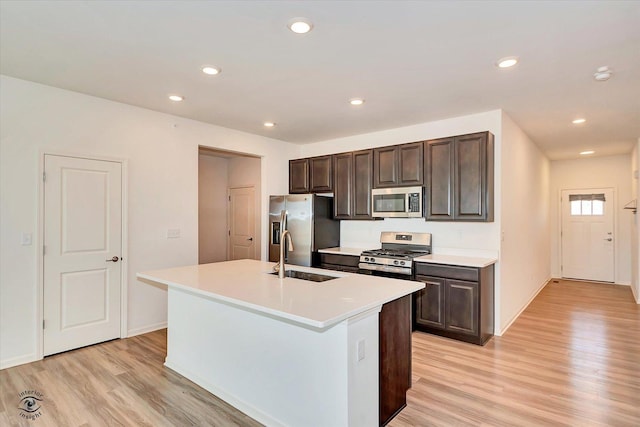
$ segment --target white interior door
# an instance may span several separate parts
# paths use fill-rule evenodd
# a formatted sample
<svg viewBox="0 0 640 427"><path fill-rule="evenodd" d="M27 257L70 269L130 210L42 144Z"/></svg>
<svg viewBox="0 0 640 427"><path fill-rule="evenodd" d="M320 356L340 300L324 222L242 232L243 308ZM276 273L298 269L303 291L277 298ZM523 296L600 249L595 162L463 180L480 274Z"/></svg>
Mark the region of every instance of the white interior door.
<svg viewBox="0 0 640 427"><path fill-rule="evenodd" d="M615 282L614 270L615 260L614 246L615 242L614 229L614 189L583 189L581 190L563 190L561 195L562 217L561 243L562 247L562 277L567 278L608 282Z"/></svg>
<svg viewBox="0 0 640 427"><path fill-rule="evenodd" d="M247 187L243 188L231 188L229 191L229 223L228 260L245 259L255 259L255 191L253 187Z"/></svg>
<svg viewBox="0 0 640 427"><path fill-rule="evenodd" d="M44 211L44 356L120 337L120 320L122 232L122 176L121 163L60 156L45 155Z"/></svg>

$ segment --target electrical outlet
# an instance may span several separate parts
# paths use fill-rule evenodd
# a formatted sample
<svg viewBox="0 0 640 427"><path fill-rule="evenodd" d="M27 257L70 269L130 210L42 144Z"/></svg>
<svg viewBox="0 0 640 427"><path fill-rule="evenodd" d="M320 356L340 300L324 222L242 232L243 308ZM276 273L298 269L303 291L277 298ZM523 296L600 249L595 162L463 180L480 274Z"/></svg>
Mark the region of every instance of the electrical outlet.
<svg viewBox="0 0 640 427"><path fill-rule="evenodd" d="M169 239L176 238L180 238L181 236L181 230L179 229L168 229L167 234L167 238Z"/></svg>

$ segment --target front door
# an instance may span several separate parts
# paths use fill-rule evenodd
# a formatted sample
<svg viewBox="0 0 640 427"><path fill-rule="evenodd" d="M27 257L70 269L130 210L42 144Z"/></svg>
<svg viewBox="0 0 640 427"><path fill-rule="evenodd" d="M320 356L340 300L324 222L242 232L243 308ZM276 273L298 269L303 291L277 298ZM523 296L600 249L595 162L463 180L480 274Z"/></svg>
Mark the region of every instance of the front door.
<svg viewBox="0 0 640 427"><path fill-rule="evenodd" d="M122 226L122 164L117 162L49 155L45 155L44 212L44 356L120 337Z"/></svg>
<svg viewBox="0 0 640 427"><path fill-rule="evenodd" d="M562 217L561 243L562 255L562 277L569 278L596 281L615 282L614 265L614 246L615 242L614 229L614 189L602 189L563 190L561 195Z"/></svg>
<svg viewBox="0 0 640 427"><path fill-rule="evenodd" d="M246 187L242 188L231 188L229 191L229 224L228 257L229 260L246 259L255 259L255 191L253 187Z"/></svg>

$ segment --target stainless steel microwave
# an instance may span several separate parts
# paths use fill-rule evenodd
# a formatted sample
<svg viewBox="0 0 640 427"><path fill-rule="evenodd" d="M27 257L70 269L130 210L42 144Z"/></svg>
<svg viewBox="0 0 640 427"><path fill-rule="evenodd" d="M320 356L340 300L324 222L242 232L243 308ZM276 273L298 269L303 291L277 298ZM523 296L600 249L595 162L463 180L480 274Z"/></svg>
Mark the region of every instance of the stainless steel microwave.
<svg viewBox="0 0 640 427"><path fill-rule="evenodd" d="M415 187L404 187L377 189L372 189L372 216L377 217L416 218L423 217L423 187L417 186Z"/></svg>

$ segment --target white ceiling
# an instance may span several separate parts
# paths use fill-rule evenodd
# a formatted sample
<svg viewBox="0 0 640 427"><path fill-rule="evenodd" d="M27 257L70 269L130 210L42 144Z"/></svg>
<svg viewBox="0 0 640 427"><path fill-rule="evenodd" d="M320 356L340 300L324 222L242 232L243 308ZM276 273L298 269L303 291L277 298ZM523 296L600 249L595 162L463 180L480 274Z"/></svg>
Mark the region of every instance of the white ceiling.
<svg viewBox="0 0 640 427"><path fill-rule="evenodd" d="M301 144L502 108L552 159L575 158L580 150L593 149L600 155L628 153L640 136L640 2L636 1L492 1L72 1L0 1L0 70L3 74L236 129ZM286 28L287 21L299 15L311 19L316 27L307 35L296 35ZM499 70L493 63L500 57L518 55L522 61L513 69ZM616 74L603 84L592 79L597 66L609 65ZM211 78L199 70L206 64L221 66L224 72ZM362 107L351 107L347 101L355 96L367 99ZM170 92L185 95L183 103L173 103L166 98ZM578 127L570 123L575 117L586 117L587 123ZM268 120L278 123L274 129L263 128L262 123Z"/></svg>

